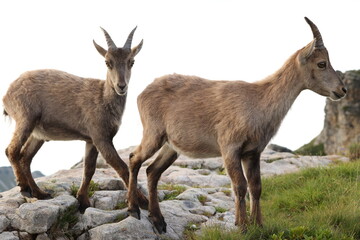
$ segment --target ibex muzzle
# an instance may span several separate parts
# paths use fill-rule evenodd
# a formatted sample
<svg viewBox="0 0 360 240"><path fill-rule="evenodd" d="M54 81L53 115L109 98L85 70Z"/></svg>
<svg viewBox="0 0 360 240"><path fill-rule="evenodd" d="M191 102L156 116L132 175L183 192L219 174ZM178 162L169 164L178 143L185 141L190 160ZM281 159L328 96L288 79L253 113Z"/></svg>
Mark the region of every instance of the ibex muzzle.
<svg viewBox="0 0 360 240"><path fill-rule="evenodd" d="M131 50L131 45L133 37L136 27L135 27L128 36L127 40L122 48L118 48L113 41L110 36L105 29L101 28L105 35L108 47L108 52L100 46L94 41L93 41L96 48L101 55L105 57L105 62L108 69L107 73L107 77L111 82L114 89L117 94L121 96L127 93L128 86L131 75L131 69L134 64L134 58L141 49L142 47L143 41L140 42L139 45L132 49Z"/></svg>

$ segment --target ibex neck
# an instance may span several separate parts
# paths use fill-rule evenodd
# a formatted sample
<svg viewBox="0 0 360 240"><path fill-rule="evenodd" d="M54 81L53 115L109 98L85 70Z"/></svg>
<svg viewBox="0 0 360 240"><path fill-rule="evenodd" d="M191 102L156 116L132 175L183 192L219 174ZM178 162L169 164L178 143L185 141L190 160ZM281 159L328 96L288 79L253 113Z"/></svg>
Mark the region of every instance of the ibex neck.
<svg viewBox="0 0 360 240"><path fill-rule="evenodd" d="M303 89L304 89L303 82L300 78L300 75L297 69L296 65L294 61L289 61L280 69L275 73L259 83L264 89L264 106L275 114L283 115L284 116L290 108L293 103Z"/></svg>
<svg viewBox="0 0 360 240"><path fill-rule="evenodd" d="M118 116L121 119L125 106L127 94L121 96L117 94L111 85L108 79L106 79L104 84L103 99L107 109L114 115Z"/></svg>
<svg viewBox="0 0 360 240"><path fill-rule="evenodd" d="M288 60L283 66L283 67L276 72L272 75L262 81L256 83L259 87L262 94L260 111L263 112L265 120L263 125L261 127L263 132L267 134L266 140L267 140L266 144L277 131L282 121L296 99L302 90L304 89L303 82L296 63L296 54Z"/></svg>

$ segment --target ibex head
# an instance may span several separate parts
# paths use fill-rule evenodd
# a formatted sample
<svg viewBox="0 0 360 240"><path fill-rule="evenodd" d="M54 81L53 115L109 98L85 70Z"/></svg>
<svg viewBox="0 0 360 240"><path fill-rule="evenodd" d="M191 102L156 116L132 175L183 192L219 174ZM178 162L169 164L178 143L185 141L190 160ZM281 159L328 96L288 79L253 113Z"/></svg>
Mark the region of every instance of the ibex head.
<svg viewBox="0 0 360 240"><path fill-rule="evenodd" d="M142 48L143 40L135 47L131 49L131 46L133 35L136 29L136 26L131 32L122 48L118 48L113 41L110 36L105 29L101 28L104 33L107 43L108 47L107 51L99 45L94 41L93 42L98 52L105 58L105 62L108 69L107 73L107 77L110 81L115 91L118 95L124 95L127 93L128 85L130 79L131 73L131 69L134 63L134 58L141 49Z"/></svg>
<svg viewBox="0 0 360 240"><path fill-rule="evenodd" d="M306 17L305 18L306 22L310 25L313 35L314 39L306 46L300 50L298 57L300 67L304 75L305 83L306 88L311 90L319 94L324 96L329 97L333 100L338 100L346 95L347 90L342 80L336 72L331 65L329 58L328 52L324 45L322 37L316 25Z"/></svg>

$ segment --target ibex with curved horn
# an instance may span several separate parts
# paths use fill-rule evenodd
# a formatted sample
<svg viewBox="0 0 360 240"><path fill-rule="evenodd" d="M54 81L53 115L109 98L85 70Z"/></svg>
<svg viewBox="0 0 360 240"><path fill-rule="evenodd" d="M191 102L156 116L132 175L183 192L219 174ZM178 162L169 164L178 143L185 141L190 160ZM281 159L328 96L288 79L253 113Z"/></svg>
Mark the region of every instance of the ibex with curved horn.
<svg viewBox="0 0 360 240"><path fill-rule="evenodd" d="M318 29L309 19L305 18L312 30L314 38L309 44L292 55L278 71L263 80L253 83L249 83L241 81L211 81L197 77L174 74L158 78L145 89L138 98L138 106L144 130L142 142L130 156L129 206L128 211L132 216L139 218L139 204L137 194L137 176L141 164L161 148L158 157L147 167L149 198L149 213L156 228L160 233L166 231L166 224L160 210L157 195L157 184L161 175L177 158L179 154L184 154L194 158L202 158L219 156L223 157L225 167L231 180L235 197L235 224L245 229L248 222L246 213L245 196L249 186L251 213L251 221L261 225L262 219L260 208L261 183L260 172L260 154L277 131L284 117L295 100L302 90L309 89L321 95L337 100L345 96L346 89L342 81L336 73L330 63L327 51L323 44L322 38Z"/></svg>
<svg viewBox="0 0 360 240"><path fill-rule="evenodd" d="M134 58L141 49L143 42L131 49L131 44L135 28L130 34L123 48L117 48L108 33L103 29L109 50L106 50L94 42L97 51L104 57L108 69L105 81L95 79L78 77L61 71L48 69L25 72L16 80L12 83L3 99L5 114L16 120L16 128L12 139L6 150L6 154L14 170L18 184L23 195L44 199L49 198L50 194L43 191L37 186L31 174L30 167L32 159L45 141L54 140L82 140L86 142L83 180L77 195L80 205L80 211L84 211L90 205L88 197L88 189L89 183L95 171L98 152L100 152L106 160L117 172L128 186L129 176L128 167L118 155L111 141L119 129L126 101L127 90ZM136 194L140 200L142 207L146 208L148 203L146 197L138 190Z"/></svg>

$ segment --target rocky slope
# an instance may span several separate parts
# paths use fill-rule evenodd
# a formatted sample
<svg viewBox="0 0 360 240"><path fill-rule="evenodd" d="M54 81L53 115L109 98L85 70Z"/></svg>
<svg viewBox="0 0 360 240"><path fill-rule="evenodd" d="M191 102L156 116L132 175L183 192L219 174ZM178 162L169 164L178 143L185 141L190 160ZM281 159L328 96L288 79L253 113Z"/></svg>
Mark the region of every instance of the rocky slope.
<svg viewBox="0 0 360 240"><path fill-rule="evenodd" d="M55 239L92 239L96 240L123 239L183 239L183 233L185 229L192 229L211 224L220 224L226 227L234 227L234 203L231 193L230 180L223 170L222 160L219 158L190 160L182 156L164 173L158 185L167 186L175 184L184 191L171 200L165 200L175 190L159 190L160 205L164 216L167 222L167 232L159 237L148 218L148 211L141 210L141 221L126 215L126 190L114 171L106 165L100 156L98 160L98 168L93 179L98 185L98 189L91 198L91 207L87 209L83 215L77 211L78 204L76 199L70 194L80 184L82 172L81 162L74 169L60 171L50 176L36 179L40 187L52 193L54 198L49 200L40 200L24 198L19 193L18 187L0 194L0 239L8 240L13 239L34 239L38 240ZM303 168L329 165L334 161L347 161L347 158L336 156L315 157L305 156L297 156L291 153L280 153L268 149L262 154L261 161L262 175L265 177L298 171ZM146 193L146 166L142 166L139 176L139 184ZM131 148L119 152L122 158L126 160Z"/></svg>
<svg viewBox="0 0 360 240"><path fill-rule="evenodd" d="M320 134L316 139L314 144L324 144L324 149L327 154L337 154L346 152L350 144L355 143L360 143L360 70L355 71L348 71L343 75L345 83L348 89L348 92L346 97L340 101L332 101L327 99L325 110L324 128Z"/></svg>

